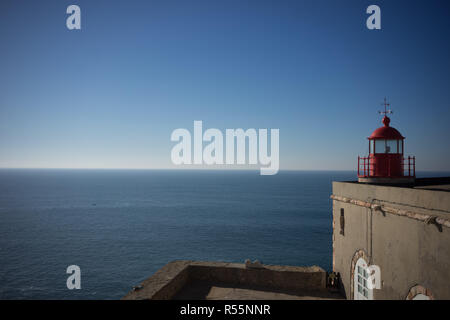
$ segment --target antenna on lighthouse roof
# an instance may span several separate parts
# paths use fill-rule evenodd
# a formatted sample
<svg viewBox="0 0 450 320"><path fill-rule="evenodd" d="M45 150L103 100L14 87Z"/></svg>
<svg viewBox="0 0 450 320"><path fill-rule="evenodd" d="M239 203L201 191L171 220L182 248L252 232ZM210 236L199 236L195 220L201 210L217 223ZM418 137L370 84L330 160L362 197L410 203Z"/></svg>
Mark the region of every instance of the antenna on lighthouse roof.
<svg viewBox="0 0 450 320"><path fill-rule="evenodd" d="M388 103L387 102L386 98L385 96L384 101L381 105L384 105L385 110L383 111L379 111L380 114L384 114L386 116L388 114L393 114L393 111L389 109L388 111L387 107L391 105Z"/></svg>

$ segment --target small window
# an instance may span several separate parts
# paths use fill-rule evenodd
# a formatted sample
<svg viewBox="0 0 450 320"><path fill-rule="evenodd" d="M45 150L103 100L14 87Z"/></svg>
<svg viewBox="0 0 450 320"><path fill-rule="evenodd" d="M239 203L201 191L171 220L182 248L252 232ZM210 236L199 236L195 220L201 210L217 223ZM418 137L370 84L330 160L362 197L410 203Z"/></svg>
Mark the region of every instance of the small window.
<svg viewBox="0 0 450 320"><path fill-rule="evenodd" d="M376 141L375 139L375 153L387 153L385 152L386 148L386 140L381 139L377 139Z"/></svg>
<svg viewBox="0 0 450 320"><path fill-rule="evenodd" d="M409 292L406 298L406 300L434 300L434 298L430 290L420 285L415 285L417 286L412 287Z"/></svg>
<svg viewBox="0 0 450 320"><path fill-rule="evenodd" d="M386 140L386 153L398 153L397 146L397 144L398 140Z"/></svg>
<svg viewBox="0 0 450 320"><path fill-rule="evenodd" d="M372 290L368 288L368 281L369 275L367 271L367 263L363 258L359 258L356 264L354 275L354 300L372 300L373 298L372 294Z"/></svg>
<svg viewBox="0 0 450 320"><path fill-rule="evenodd" d="M344 235L345 223L344 210L342 207L340 210L340 234L343 235Z"/></svg>
<svg viewBox="0 0 450 320"><path fill-rule="evenodd" d="M379 140L375 140L375 153L379 154L382 153L387 153L394 154L401 153L403 152L399 152L399 144L401 140L391 140L377 139Z"/></svg>

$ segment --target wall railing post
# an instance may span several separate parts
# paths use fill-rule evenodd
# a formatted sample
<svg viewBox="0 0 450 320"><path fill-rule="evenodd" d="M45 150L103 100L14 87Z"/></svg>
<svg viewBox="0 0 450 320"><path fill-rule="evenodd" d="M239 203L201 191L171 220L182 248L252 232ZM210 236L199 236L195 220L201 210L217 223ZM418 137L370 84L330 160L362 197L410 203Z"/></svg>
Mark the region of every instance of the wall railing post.
<svg viewBox="0 0 450 320"><path fill-rule="evenodd" d="M368 161L368 159L366 158L364 158L364 175L367 176Z"/></svg>
<svg viewBox="0 0 450 320"><path fill-rule="evenodd" d="M359 178L360 174L360 156L358 156L358 168L357 166L358 170L357 168L357 174Z"/></svg>
<svg viewBox="0 0 450 320"><path fill-rule="evenodd" d="M409 155L408 158L408 176L411 177L411 160Z"/></svg>

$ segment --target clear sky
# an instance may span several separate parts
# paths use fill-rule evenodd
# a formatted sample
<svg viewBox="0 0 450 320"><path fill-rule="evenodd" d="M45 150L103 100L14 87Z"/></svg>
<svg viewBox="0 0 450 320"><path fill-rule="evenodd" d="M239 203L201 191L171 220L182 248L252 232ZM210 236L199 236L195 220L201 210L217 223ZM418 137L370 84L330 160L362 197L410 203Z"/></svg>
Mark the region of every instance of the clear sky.
<svg viewBox="0 0 450 320"><path fill-rule="evenodd" d="M1 0L0 8L0 167L91 168L171 168L170 152L175 143L170 141L170 133L177 128L188 128L192 133L194 120L202 120L205 128L280 128L280 169L356 169L357 156L368 152L367 136L382 123L378 112L386 95L394 112L390 121L406 138L405 153L417 156L417 170L450 171L450 2L445 0L425 1L336 0L256 1L235 0L221 1L157 1ZM66 28L66 8L73 3L81 7L82 30L71 31ZM381 6L382 30L367 30L365 9L372 4Z"/></svg>

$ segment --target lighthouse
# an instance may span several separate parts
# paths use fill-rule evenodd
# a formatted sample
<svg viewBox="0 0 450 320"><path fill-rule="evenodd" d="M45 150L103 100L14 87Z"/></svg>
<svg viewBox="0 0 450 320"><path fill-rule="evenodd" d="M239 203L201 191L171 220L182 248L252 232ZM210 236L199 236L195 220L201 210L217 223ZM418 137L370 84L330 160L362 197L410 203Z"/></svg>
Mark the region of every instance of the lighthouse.
<svg viewBox="0 0 450 320"><path fill-rule="evenodd" d="M382 122L383 126L377 129L368 137L369 143L369 157L358 157L358 182L367 183L390 184L407 184L414 183L415 179L415 156L404 157L404 145L405 137L396 129L390 126L390 119L387 115L393 112L387 108L391 105L384 98L384 111L379 111L383 116Z"/></svg>
<svg viewBox="0 0 450 320"><path fill-rule="evenodd" d="M380 112L382 119L382 126L378 128L368 137L369 156L358 157L358 184L353 181L333 181L331 198L333 202L333 246L333 272L338 275L340 290L347 299L364 300L383 300L390 299L413 300L450 299L450 246L446 245L450 242L450 177L415 178L415 157L411 156L405 157L405 137L396 129L391 126L389 104L384 100L384 111Z"/></svg>

